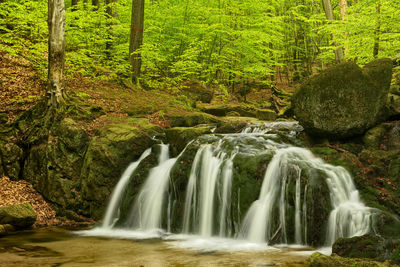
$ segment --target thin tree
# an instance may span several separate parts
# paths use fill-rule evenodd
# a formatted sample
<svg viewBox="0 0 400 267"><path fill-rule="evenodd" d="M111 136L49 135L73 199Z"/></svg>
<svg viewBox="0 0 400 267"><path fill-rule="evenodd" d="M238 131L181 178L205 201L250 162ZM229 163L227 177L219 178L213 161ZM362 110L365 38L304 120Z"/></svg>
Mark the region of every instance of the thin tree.
<svg viewBox="0 0 400 267"><path fill-rule="evenodd" d="M376 8L377 16L376 24L374 34L374 42L373 53L373 57L376 59L378 57L379 51L380 35L381 31L381 3L379 0L376 4Z"/></svg>
<svg viewBox="0 0 400 267"><path fill-rule="evenodd" d="M65 45L65 7L64 0L48 0L48 26L49 30L48 47L48 77L46 94L48 99L48 106L54 108L58 108L64 104L66 96L63 84L64 57Z"/></svg>
<svg viewBox="0 0 400 267"><path fill-rule="evenodd" d="M334 15L331 1L329 0L322 0L322 4L324 9L327 20L329 20L333 21L334 19ZM342 62L344 57L343 53L343 49L340 47L338 47L335 51L335 55L336 63L338 63ZM334 46L338 46L338 45L335 41L333 44ZM332 39L334 39L334 35L332 32Z"/></svg>
<svg viewBox="0 0 400 267"><path fill-rule="evenodd" d="M130 48L129 46L130 61L132 68L132 81L135 85L140 75L141 63L141 55L138 51L142 45L143 39L144 12L144 0L133 0L132 5L131 27L130 38Z"/></svg>

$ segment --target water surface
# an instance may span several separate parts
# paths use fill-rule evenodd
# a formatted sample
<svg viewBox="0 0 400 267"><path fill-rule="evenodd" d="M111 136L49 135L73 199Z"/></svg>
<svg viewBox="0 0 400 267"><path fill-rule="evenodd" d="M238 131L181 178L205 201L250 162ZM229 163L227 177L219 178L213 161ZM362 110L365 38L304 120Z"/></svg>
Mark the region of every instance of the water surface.
<svg viewBox="0 0 400 267"><path fill-rule="evenodd" d="M278 248L262 250L238 251L225 251L209 249L203 250L196 248L196 242L209 242L194 239L194 244L177 241L176 239L166 240L153 239L141 240L134 240L96 237L81 237L67 230L56 228L20 232L14 235L0 237L0 266L261 266L306 266L305 262L310 252L294 248ZM228 248L230 244L225 244Z"/></svg>

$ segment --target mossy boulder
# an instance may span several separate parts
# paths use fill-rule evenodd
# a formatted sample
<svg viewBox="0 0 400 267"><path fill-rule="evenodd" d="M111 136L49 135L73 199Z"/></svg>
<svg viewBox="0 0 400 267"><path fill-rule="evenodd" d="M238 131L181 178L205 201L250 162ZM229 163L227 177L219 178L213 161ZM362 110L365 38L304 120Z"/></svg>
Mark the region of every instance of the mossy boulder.
<svg viewBox="0 0 400 267"><path fill-rule="evenodd" d="M170 148L172 152L172 155L177 156L185 147L190 141L201 135L211 133L210 128L208 127L177 127L169 129L165 130L166 136L171 147Z"/></svg>
<svg viewBox="0 0 400 267"><path fill-rule="evenodd" d="M201 111L217 116L227 116L227 114L231 112L235 112L241 116L248 117L257 117L257 110L253 105L245 104L219 104L215 105L202 105L197 107L199 107Z"/></svg>
<svg viewBox="0 0 400 267"><path fill-rule="evenodd" d="M24 179L30 181L37 190L47 199L56 204L61 216L66 209L79 209L80 205L79 200L79 191L80 175L84 157L89 143L89 136L81 125L68 117L55 124L50 130L46 141L31 145L26 151L26 156L24 162L23 175Z"/></svg>
<svg viewBox="0 0 400 267"><path fill-rule="evenodd" d="M169 114L165 115L165 117L170 123L172 127L192 127L201 124L216 124L220 122L217 118L208 114L200 112L191 112L193 113L175 114Z"/></svg>
<svg viewBox="0 0 400 267"><path fill-rule="evenodd" d="M332 252L342 257L353 258L362 258L373 259L377 261L386 261L388 260L393 263L400 263L400 240L389 239L385 239L379 236L373 235L365 235L363 236L358 236L350 238L340 238L333 244L332 248Z"/></svg>
<svg viewBox="0 0 400 267"><path fill-rule="evenodd" d="M81 181L82 197L89 207L89 215L95 218L101 218L108 198L112 190L126 167L132 162L138 159L142 153L157 142L151 138L156 132L161 131L160 127L149 123L147 119L138 119L136 120L126 119L105 126L99 130L96 136L92 138L86 153L81 171Z"/></svg>
<svg viewBox="0 0 400 267"><path fill-rule="evenodd" d="M361 134L381 121L385 118L387 100L392 74L392 61L389 59L379 59L368 64L362 69L354 63L349 62L340 64L321 72L321 73L310 78L303 83L292 99L293 110L296 117L307 132L314 135L327 136L333 138L345 138Z"/></svg>
<svg viewBox="0 0 400 267"><path fill-rule="evenodd" d="M8 141L0 141L0 161L1 165L0 169L0 174L2 174L7 176L12 179L17 180L19 177L21 169L20 162L23 156L23 151L19 146L14 143L7 140Z"/></svg>
<svg viewBox="0 0 400 267"><path fill-rule="evenodd" d="M213 97L213 91L212 89L207 87L203 82L196 80L193 79L191 80L186 81L180 85L180 88L179 93L184 95L188 98L194 103L198 102L209 103L210 103Z"/></svg>
<svg viewBox="0 0 400 267"><path fill-rule="evenodd" d="M6 235L7 235L14 232L16 230L15 227L9 224L0 224L0 237Z"/></svg>
<svg viewBox="0 0 400 267"><path fill-rule="evenodd" d="M275 121L277 119L277 115L274 111L267 109L257 109L257 111L256 115L257 119L267 121Z"/></svg>
<svg viewBox="0 0 400 267"><path fill-rule="evenodd" d="M389 94L388 97L388 103L389 115L394 117L399 116L400 116L400 95L393 94Z"/></svg>
<svg viewBox="0 0 400 267"><path fill-rule="evenodd" d="M29 203L24 203L26 204L9 205L11 206L1 207L0 210L0 224L9 224L18 228L25 228L29 227L35 223L37 216L35 212Z"/></svg>
<svg viewBox="0 0 400 267"><path fill-rule="evenodd" d="M314 252L311 256L308 261L308 266L311 267L353 267L357 266L364 267L385 267L394 266L387 262L379 262L370 260L362 259L357 259L347 258L341 257L335 254L330 255L332 256L327 256L318 252Z"/></svg>

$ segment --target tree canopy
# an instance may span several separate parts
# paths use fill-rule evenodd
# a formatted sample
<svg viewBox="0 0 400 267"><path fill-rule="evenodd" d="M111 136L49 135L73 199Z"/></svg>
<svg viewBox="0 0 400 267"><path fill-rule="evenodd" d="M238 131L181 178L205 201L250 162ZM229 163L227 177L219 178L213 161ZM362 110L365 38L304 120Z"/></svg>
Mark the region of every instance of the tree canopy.
<svg viewBox="0 0 400 267"><path fill-rule="evenodd" d="M143 44L138 51L142 57L142 78L150 87L179 84L183 80L195 78L209 84L216 83L232 87L239 82L257 81L271 85L276 79L284 77L294 80L300 79L329 65L335 63L336 44L344 50L344 60L357 62L360 66L370 61L375 57L392 57L400 54L400 2L389 0L369 0L347 1L346 17L341 16L339 0L331 0L335 20L327 20L321 0L220 0L216 1L202 0L160 0L145 2ZM131 30L131 14L132 0L104 1L76 1L66 0L66 75L78 72L88 76L129 77L131 70L129 59L129 37ZM0 2L0 48L12 51L29 50L29 55L37 64L39 69L45 68L42 58L47 54L47 0L9 0Z"/></svg>

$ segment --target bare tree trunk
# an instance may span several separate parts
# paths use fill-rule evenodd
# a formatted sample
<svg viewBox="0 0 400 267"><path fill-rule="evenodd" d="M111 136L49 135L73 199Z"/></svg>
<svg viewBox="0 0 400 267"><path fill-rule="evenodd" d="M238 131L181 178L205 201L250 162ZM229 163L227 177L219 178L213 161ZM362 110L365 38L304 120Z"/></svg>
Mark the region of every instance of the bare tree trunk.
<svg viewBox="0 0 400 267"><path fill-rule="evenodd" d="M108 39L106 42L106 52L107 58L110 58L111 54L110 51L112 47L112 40L114 36L113 29L114 21L113 23L113 18L117 18L117 14L114 10L113 5L114 4L118 1L116 0L106 0L106 12L108 16L107 30L108 34Z"/></svg>
<svg viewBox="0 0 400 267"><path fill-rule="evenodd" d="M48 78L46 95L47 95L49 107L57 108L65 103L65 90L63 84L64 57L65 43L65 11L64 0L48 0L48 24L49 32L48 47L49 51L48 56Z"/></svg>
<svg viewBox="0 0 400 267"><path fill-rule="evenodd" d="M130 42L129 55L130 53L130 60L132 67L132 83L136 83L140 75L141 63L141 57L140 53L134 53L142 46L143 38L144 13L144 0L133 0L132 7L131 25Z"/></svg>
<svg viewBox="0 0 400 267"><path fill-rule="evenodd" d="M342 21L345 21L347 16L347 9L348 7L347 0L341 0L339 1L340 13L340 17ZM345 44L348 42L345 42L344 47L344 58L348 53L348 46ZM349 33L347 32L346 31L345 36L346 41L347 41Z"/></svg>
<svg viewBox="0 0 400 267"><path fill-rule="evenodd" d="M322 0L322 4L326 15L326 18L329 20L334 20L334 17L332 5L330 0ZM338 47L335 51L335 55L336 63L338 63L342 62L344 57L343 53L343 49L340 47ZM338 46L339 45L335 42L334 41L334 46ZM334 34L330 34L332 35L332 39L334 39Z"/></svg>
<svg viewBox="0 0 400 267"><path fill-rule="evenodd" d="M340 12L341 20L345 20L345 18L347 15L347 1L345 0L340 0L339 2Z"/></svg>
<svg viewBox="0 0 400 267"><path fill-rule="evenodd" d="M381 29L381 3L382 2L378 1L376 6L377 18L375 30L374 35L375 33L374 41L373 56L376 60L377 56L378 58L379 50L380 35Z"/></svg>

